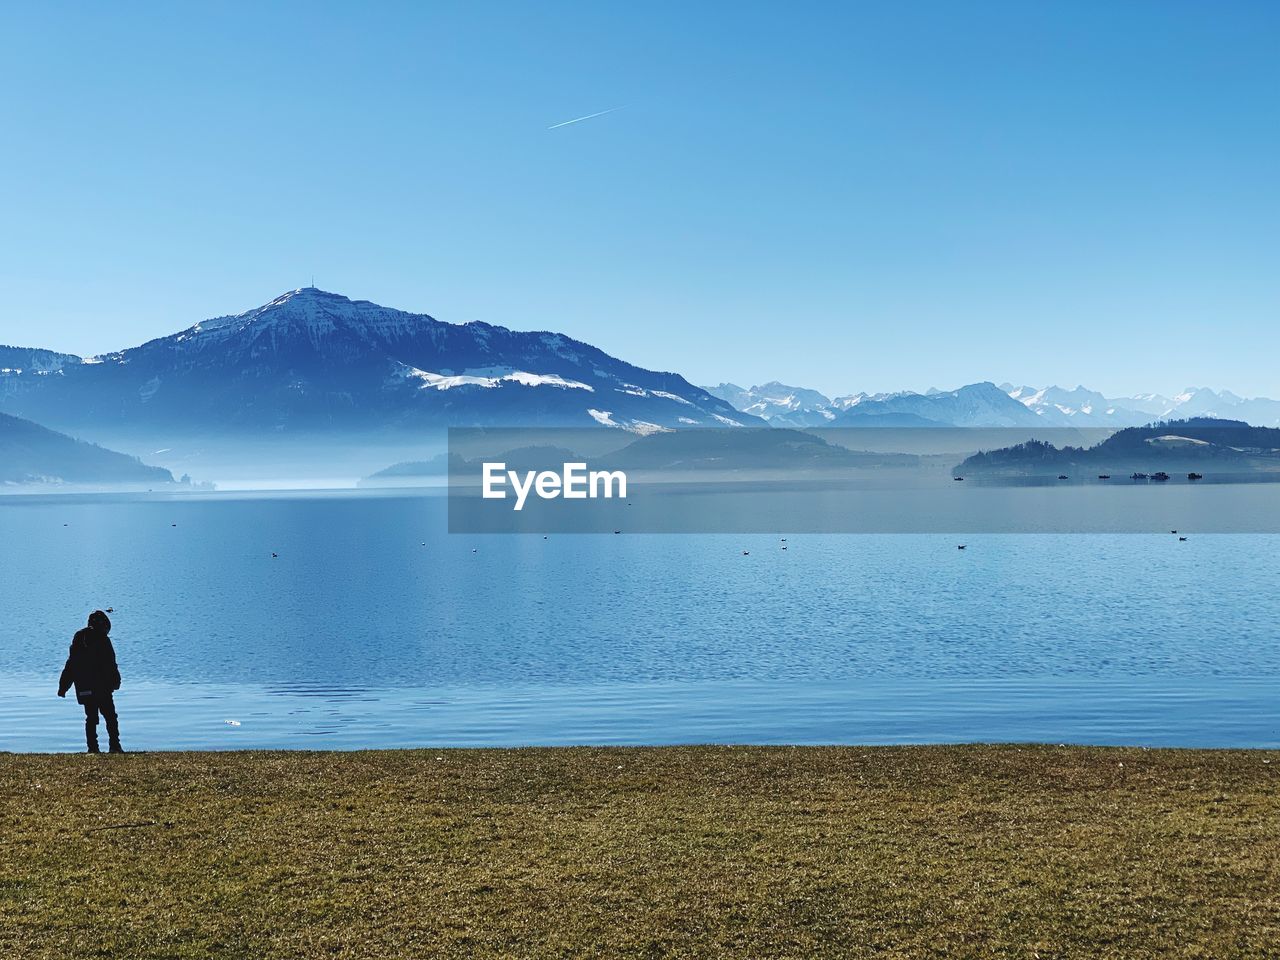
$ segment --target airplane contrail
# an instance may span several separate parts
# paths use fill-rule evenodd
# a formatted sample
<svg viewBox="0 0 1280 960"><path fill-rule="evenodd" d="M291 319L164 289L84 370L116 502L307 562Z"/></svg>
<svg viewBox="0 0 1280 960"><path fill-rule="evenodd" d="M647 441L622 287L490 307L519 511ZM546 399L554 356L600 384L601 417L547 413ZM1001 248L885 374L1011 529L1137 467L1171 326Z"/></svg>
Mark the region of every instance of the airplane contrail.
<svg viewBox="0 0 1280 960"><path fill-rule="evenodd" d="M557 123L550 126L546 129L551 130L561 127L577 123L614 112L621 107L615 107L595 113Z"/></svg>

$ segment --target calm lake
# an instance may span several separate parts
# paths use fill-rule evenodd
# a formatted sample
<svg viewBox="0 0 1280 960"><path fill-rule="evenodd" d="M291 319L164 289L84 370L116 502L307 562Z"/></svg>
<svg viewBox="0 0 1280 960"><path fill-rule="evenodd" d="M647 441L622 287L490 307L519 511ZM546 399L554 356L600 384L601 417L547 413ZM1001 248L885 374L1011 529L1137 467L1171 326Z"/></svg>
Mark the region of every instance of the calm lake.
<svg viewBox="0 0 1280 960"><path fill-rule="evenodd" d="M117 696L126 748L132 750L662 743L878 743L994 740L1201 746L1280 747L1280 536L1260 534L1047 534L967 534L959 551L956 537L938 534L812 534L781 537L772 534L448 535L444 498L420 494L0 497L0 751L83 750L81 711L54 693L70 637L91 609L111 607L124 687Z"/></svg>

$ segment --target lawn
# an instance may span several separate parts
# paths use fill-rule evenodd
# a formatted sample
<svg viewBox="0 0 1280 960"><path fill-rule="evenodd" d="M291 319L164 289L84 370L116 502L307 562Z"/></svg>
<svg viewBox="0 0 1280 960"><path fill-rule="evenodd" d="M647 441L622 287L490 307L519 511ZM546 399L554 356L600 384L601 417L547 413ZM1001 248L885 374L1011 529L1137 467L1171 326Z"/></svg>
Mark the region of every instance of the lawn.
<svg viewBox="0 0 1280 960"><path fill-rule="evenodd" d="M1280 954L1280 752L961 746L870 748L772 748L744 747L201 753L106 756L0 755L0 957L662 957L1254 957Z"/></svg>

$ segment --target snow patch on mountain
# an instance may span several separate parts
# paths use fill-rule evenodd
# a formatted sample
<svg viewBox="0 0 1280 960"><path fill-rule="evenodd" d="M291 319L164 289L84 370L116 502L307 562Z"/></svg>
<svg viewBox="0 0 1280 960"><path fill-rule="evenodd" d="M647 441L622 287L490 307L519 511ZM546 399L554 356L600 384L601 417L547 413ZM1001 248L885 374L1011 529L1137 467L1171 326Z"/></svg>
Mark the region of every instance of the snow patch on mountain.
<svg viewBox="0 0 1280 960"><path fill-rule="evenodd" d="M642 436L646 436L659 433L675 432L670 428L644 421L632 421L623 427L624 429Z"/></svg>
<svg viewBox="0 0 1280 960"><path fill-rule="evenodd" d="M554 374L538 374L525 371L488 368L477 370L466 370L461 374L453 374L432 372L401 364L398 373L402 378L422 380L422 389L433 388L439 390L446 390L458 387L473 386L488 389L496 388L506 381L528 387L549 386L564 389L582 389L593 393L595 388L588 384L566 379Z"/></svg>
<svg viewBox="0 0 1280 960"><path fill-rule="evenodd" d="M622 425L615 422L612 418L612 413L609 411L603 411L592 408L588 408L587 413L600 425L612 427L619 427Z"/></svg>
<svg viewBox="0 0 1280 960"><path fill-rule="evenodd" d="M521 371L514 371L504 375L499 379L515 382L525 386L550 386L565 389L581 389L594 393L594 387L585 383L566 379L554 374L538 374Z"/></svg>
<svg viewBox="0 0 1280 960"><path fill-rule="evenodd" d="M660 390L653 390L649 392L653 396L668 399L686 405L693 405L690 401L676 394Z"/></svg>

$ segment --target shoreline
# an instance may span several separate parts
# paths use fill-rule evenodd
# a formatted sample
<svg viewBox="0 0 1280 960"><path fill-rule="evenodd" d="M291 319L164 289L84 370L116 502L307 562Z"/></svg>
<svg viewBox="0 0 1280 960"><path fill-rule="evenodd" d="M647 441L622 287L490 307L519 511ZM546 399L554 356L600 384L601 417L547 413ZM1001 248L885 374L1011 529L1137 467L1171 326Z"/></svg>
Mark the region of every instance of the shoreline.
<svg viewBox="0 0 1280 960"><path fill-rule="evenodd" d="M1280 938L1280 751L1014 745L868 747L625 747L176 752L96 757L42 754L0 754L0 946L14 956L208 957L555 956L811 956L854 957L1013 956L1238 957L1265 955Z"/></svg>
<svg viewBox="0 0 1280 960"><path fill-rule="evenodd" d="M1194 754L1218 755L1241 754L1266 755L1267 762L1274 762L1280 775L1280 746L1151 746L1144 744L1088 744L1084 742L1052 742L1045 740L959 740L952 742L901 742L897 744L843 744L788 744L784 742L681 742L677 744L526 744L506 746L356 746L352 748L324 748L320 746L284 746L280 748L241 747L158 750L126 750L123 755L111 754L111 763L123 758L185 759L200 756L222 756L247 760L284 756L331 756L335 758L350 758L354 756L450 754L556 754L586 751L653 753L697 750L714 751L767 751L788 750L807 751L1004 750L1059 750L1095 753ZM73 756L92 756L81 748L64 750L0 750L0 759L64 759ZM104 747L100 756L109 756Z"/></svg>
<svg viewBox="0 0 1280 960"><path fill-rule="evenodd" d="M377 684L329 684L318 697L309 686L173 682L131 679L117 695L125 746L140 751L319 749L326 750L600 746L676 746L724 744L834 746L943 745L951 742L1144 747L1280 749L1280 708L1270 670L1260 669L1255 677L1001 677L997 678L884 676L766 681L746 679L489 683L455 683L400 687ZM22 674L0 681L0 748L30 753L77 753L83 748L83 711L53 695L47 677Z"/></svg>

